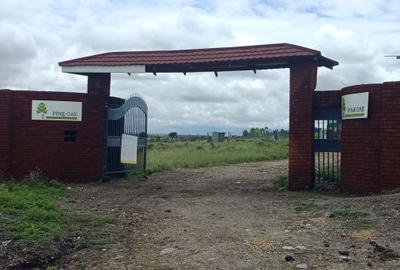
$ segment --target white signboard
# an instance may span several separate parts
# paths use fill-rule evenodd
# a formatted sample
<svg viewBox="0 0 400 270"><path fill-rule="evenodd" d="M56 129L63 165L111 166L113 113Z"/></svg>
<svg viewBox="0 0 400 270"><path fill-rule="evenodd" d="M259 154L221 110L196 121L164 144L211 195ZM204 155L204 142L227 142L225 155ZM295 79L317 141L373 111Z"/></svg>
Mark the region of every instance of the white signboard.
<svg viewBox="0 0 400 270"><path fill-rule="evenodd" d="M82 121L82 102L61 101L39 100L32 100L32 120L39 120L62 121Z"/></svg>
<svg viewBox="0 0 400 270"><path fill-rule="evenodd" d="M367 92L362 92L364 93L350 94L342 96L342 100L341 104L342 110L342 120L353 119L368 118L368 103L369 93Z"/></svg>
<svg viewBox="0 0 400 270"><path fill-rule="evenodd" d="M130 164L136 164L137 162L137 148L138 138L139 137L130 135L124 134L122 134L121 145L121 158L120 156L121 163Z"/></svg>

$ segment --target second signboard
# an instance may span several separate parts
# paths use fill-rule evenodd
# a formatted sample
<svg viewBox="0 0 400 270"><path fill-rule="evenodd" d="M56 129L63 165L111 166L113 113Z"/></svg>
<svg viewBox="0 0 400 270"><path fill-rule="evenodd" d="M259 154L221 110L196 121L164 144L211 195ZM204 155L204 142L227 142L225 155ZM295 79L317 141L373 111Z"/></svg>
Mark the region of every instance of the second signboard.
<svg viewBox="0 0 400 270"><path fill-rule="evenodd" d="M364 93L360 93L344 95L342 97L341 107L342 111L342 119L344 120L353 119L368 118L368 103L369 97L368 92L362 92Z"/></svg>

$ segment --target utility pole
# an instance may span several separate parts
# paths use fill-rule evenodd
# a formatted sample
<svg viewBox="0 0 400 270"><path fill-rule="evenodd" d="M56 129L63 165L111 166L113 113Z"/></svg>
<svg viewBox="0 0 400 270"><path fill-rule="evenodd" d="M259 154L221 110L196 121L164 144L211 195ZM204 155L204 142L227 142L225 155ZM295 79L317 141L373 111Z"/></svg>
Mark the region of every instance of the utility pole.
<svg viewBox="0 0 400 270"><path fill-rule="evenodd" d="M393 57L397 59L400 59L400 55L386 55L383 57Z"/></svg>

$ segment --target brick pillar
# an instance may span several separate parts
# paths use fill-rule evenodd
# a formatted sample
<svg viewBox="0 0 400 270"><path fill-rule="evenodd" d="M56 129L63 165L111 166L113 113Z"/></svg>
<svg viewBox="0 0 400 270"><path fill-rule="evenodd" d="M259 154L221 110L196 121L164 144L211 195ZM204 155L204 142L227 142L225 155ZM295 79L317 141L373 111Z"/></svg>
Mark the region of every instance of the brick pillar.
<svg viewBox="0 0 400 270"><path fill-rule="evenodd" d="M106 137L107 111L107 102L110 96L111 73L100 73L98 74L92 74L88 75L88 83L87 90L88 96L87 105L92 108L98 108L91 110L99 116L98 119L103 119L102 121L97 120L96 123L98 131L97 144L104 146L99 154L98 167L98 175L95 176L99 178L103 177L104 170L105 144Z"/></svg>
<svg viewBox="0 0 400 270"><path fill-rule="evenodd" d="M314 133L313 108L313 93L316 87L317 71L317 65L310 63L299 63L291 66L290 71L290 90L289 135L289 190L297 190L311 188L313 184L314 164L313 139Z"/></svg>
<svg viewBox="0 0 400 270"><path fill-rule="evenodd" d="M89 95L105 97L109 97L110 95L110 90L111 74L109 73L100 73L96 74L92 74L88 75L88 82L87 91Z"/></svg>
<svg viewBox="0 0 400 270"><path fill-rule="evenodd" d="M8 178L10 175L10 162L11 157L10 152L11 151L10 146L11 141L10 140L10 113L12 109L11 107L12 95L12 91L8 90L0 90L0 179L4 178Z"/></svg>

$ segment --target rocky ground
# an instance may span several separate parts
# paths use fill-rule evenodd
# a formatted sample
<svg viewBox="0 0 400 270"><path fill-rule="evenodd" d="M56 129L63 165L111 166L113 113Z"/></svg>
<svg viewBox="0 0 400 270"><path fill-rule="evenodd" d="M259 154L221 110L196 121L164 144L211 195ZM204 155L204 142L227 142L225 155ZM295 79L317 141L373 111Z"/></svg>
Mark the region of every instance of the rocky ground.
<svg viewBox="0 0 400 270"><path fill-rule="evenodd" d="M273 183L279 176L287 175L287 161L270 161L219 167L180 170L151 176L145 180L124 180L82 185L72 185L73 195L61 202L64 207L74 211L105 214L115 216L119 221L98 237L96 244L62 257L56 265L67 269L400 269L400 211L400 194L363 197L356 197L334 193L300 192L279 192L273 188Z"/></svg>

